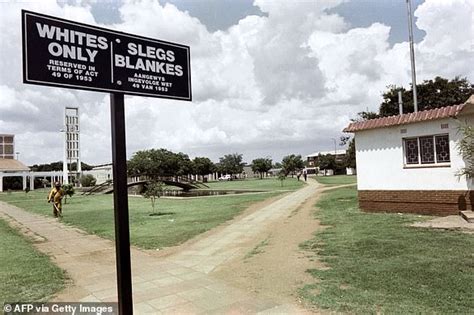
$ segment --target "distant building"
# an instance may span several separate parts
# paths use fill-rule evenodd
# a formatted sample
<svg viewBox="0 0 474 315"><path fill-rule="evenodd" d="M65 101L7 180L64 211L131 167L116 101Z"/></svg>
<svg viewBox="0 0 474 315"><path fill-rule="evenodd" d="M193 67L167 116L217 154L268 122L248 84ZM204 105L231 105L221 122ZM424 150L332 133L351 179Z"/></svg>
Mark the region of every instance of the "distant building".
<svg viewBox="0 0 474 315"><path fill-rule="evenodd" d="M91 170L85 171L82 172L82 175L92 175L96 180L96 185L102 184L103 183L109 180L113 180L113 166L111 163L109 164L98 165Z"/></svg>
<svg viewBox="0 0 474 315"><path fill-rule="evenodd" d="M251 166L244 166L243 169L243 173L245 174L245 178L259 178L260 176L260 174L258 173L254 173Z"/></svg>
<svg viewBox="0 0 474 315"><path fill-rule="evenodd" d="M466 164L458 150L457 145L462 137L458 129L461 124L470 126L474 125L474 95L464 104L457 105L352 123L343 131L355 133L357 169L357 180L359 205L362 210L378 212L403 212L440 215L457 214L462 210L472 210L474 203L474 184L472 178L460 177L456 175Z"/></svg>
<svg viewBox="0 0 474 315"><path fill-rule="evenodd" d="M338 150L315 152L311 154L306 156L307 161L307 165L306 170L307 174L333 175L334 175L334 170L328 170L320 171L318 167L317 166L319 163L319 155L323 156L328 155L334 156L337 163L343 163L346 154L346 150L340 149L342 150Z"/></svg>
<svg viewBox="0 0 474 315"><path fill-rule="evenodd" d="M271 176L278 176L278 175L282 170L282 168L272 168L268 171L268 175Z"/></svg>
<svg viewBox="0 0 474 315"><path fill-rule="evenodd" d="M14 135L12 134L0 134L0 158L5 159L14 159L15 157L15 152Z"/></svg>
<svg viewBox="0 0 474 315"><path fill-rule="evenodd" d="M28 181L30 182L30 189L34 189L33 183L33 179L31 176L30 169L25 165L19 161L12 158L0 158L0 192L2 192L4 187L3 183L3 179L7 177L22 177L22 188L24 191L27 187Z"/></svg>
<svg viewBox="0 0 474 315"><path fill-rule="evenodd" d="M327 151L315 152L311 154L306 156L308 168L315 168L319 161L318 159L319 155L323 156L328 155L335 156L335 158L336 162L341 163L343 162L346 154L346 150L334 150L330 151Z"/></svg>

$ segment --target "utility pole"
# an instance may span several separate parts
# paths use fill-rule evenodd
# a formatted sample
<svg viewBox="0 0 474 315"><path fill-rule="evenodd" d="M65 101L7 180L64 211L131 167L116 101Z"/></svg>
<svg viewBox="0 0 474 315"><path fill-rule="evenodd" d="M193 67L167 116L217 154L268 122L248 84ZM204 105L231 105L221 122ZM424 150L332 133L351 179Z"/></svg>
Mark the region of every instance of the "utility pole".
<svg viewBox="0 0 474 315"><path fill-rule="evenodd" d="M412 13L411 0L406 0L407 7L408 21L409 36L410 54L411 62L412 84L413 98L414 108L414 112L418 111L417 97L416 80L415 59L414 51L413 36L413 30Z"/></svg>
<svg viewBox="0 0 474 315"><path fill-rule="evenodd" d="M400 89L398 92L398 97L399 111L399 115L402 115L403 113L403 105L402 92Z"/></svg>
<svg viewBox="0 0 474 315"><path fill-rule="evenodd" d="M337 151L337 144L335 143L337 143L335 138L331 138L334 142L334 155L336 159Z"/></svg>

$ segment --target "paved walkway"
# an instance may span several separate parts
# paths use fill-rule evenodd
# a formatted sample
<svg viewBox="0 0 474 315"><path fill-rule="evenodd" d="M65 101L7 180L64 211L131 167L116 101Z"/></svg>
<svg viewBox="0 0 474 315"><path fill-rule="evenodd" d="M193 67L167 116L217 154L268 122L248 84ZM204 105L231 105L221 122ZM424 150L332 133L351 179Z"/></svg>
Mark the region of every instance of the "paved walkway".
<svg viewBox="0 0 474 315"><path fill-rule="evenodd" d="M249 249L242 246L257 235L270 223L288 215L318 190L319 184L309 178L307 186L287 195L267 206L192 244L186 250L167 257L156 257L144 251L132 247L133 302L136 314L197 314L201 313L214 314L242 313L247 314L299 314L307 312L296 305L282 304L270 298L258 298L249 293L231 286L209 275L215 268L236 257L243 256ZM77 228L66 226L54 219L30 213L0 201L0 215L33 239L37 248L52 257L53 262L66 271L74 283L56 297L54 301L116 301L115 251L113 242L84 232Z"/></svg>
<svg viewBox="0 0 474 315"><path fill-rule="evenodd" d="M417 227L452 230L458 230L470 234L474 234L474 223L469 223L459 215L451 215L449 216L439 217L426 221L420 222L416 222L411 226Z"/></svg>

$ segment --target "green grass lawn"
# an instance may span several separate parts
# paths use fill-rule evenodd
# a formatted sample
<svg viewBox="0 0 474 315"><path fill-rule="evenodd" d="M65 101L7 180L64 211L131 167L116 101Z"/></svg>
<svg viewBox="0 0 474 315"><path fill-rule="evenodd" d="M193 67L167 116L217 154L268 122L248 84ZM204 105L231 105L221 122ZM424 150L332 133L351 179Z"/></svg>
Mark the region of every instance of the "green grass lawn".
<svg viewBox="0 0 474 315"><path fill-rule="evenodd" d="M0 219L0 304L2 307L5 302L25 301L23 302L45 301L48 297L62 289L64 286L64 275L61 269L55 266L46 255L40 253L34 248L30 242L25 239L14 230L8 226L6 222Z"/></svg>
<svg viewBox="0 0 474 315"><path fill-rule="evenodd" d="M226 181L210 182L205 184L211 189L224 189L234 189L257 190L267 191L282 190L296 190L304 185L304 181L297 181L296 177L294 178L289 177L282 182L275 178L253 179L238 180Z"/></svg>
<svg viewBox="0 0 474 315"><path fill-rule="evenodd" d="M276 191L282 188L277 178L270 180L256 180L234 181L215 184L225 187L227 183L231 184L233 189L246 189L269 190L265 193L180 199L159 198L156 203L156 210L168 214L156 216L149 216L152 211L150 200L139 197L129 197L129 207L131 243L142 248L153 249L172 246L180 244L233 218L252 204L282 193ZM92 234L111 239L114 237L113 195L100 195L84 196L78 195L68 199L67 204L63 205L64 223L76 226ZM46 202L47 190L36 190L26 194L22 192L0 194L0 199L27 210L44 215L52 215L51 205ZM295 189L304 185L293 179L286 179L283 189Z"/></svg>
<svg viewBox="0 0 474 315"><path fill-rule="evenodd" d="M357 176L353 175L337 175L333 176L316 176L312 178L314 178L320 183L325 185L332 186L338 185L353 184L357 183Z"/></svg>
<svg viewBox="0 0 474 315"><path fill-rule="evenodd" d="M474 309L474 236L453 231L432 230L407 226L412 222L425 219L415 215L381 214L362 213L357 207L356 187L347 187L326 193L316 206L321 210L316 212L317 218L328 228L316 234L314 238L302 245L305 249L313 250L330 269L326 270L310 270L316 281L312 284L307 284L301 291L302 296L320 308L329 309L333 311L360 314L472 314Z"/></svg>

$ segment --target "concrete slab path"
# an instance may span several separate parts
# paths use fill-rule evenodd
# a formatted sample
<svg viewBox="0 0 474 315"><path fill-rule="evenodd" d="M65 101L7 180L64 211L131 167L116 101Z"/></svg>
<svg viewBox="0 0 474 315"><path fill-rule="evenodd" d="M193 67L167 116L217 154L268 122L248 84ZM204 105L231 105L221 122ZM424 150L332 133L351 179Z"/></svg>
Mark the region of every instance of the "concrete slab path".
<svg viewBox="0 0 474 315"><path fill-rule="evenodd" d="M257 297L213 277L209 274L217 267L236 257L243 256L249 250L242 245L257 235L270 223L290 214L319 190L320 185L312 179L308 179L308 185L297 191L293 192L213 233L189 246L185 250L166 257L157 257L146 251L132 247L133 300L135 312L139 314L299 314L310 313L298 305L282 303L271 298ZM112 302L117 300L116 286L115 251L113 242L94 235L90 235L77 228L64 225L60 221L31 213L0 201L0 215L25 234L33 239L35 246L41 251L52 257L53 262L66 271L71 279L72 284L54 298L55 301L78 301L89 302L108 301Z"/></svg>

